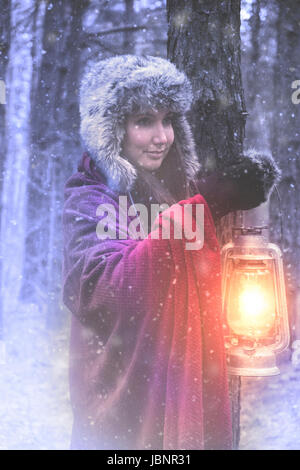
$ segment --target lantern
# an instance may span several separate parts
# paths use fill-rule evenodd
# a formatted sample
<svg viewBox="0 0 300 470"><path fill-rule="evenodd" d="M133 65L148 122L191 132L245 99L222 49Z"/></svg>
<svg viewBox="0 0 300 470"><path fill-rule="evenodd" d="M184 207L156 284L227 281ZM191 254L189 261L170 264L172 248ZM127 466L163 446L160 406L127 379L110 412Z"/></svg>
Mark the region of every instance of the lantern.
<svg viewBox="0 0 300 470"><path fill-rule="evenodd" d="M289 330L281 250L274 244L268 243L262 232L265 227L254 227L248 228L238 227L233 229L233 241L224 246L222 250L223 280L223 321L225 332L225 345L227 352L228 370L229 374L244 376L263 376L276 375L280 373L276 363L276 354L286 349L289 344Z"/></svg>

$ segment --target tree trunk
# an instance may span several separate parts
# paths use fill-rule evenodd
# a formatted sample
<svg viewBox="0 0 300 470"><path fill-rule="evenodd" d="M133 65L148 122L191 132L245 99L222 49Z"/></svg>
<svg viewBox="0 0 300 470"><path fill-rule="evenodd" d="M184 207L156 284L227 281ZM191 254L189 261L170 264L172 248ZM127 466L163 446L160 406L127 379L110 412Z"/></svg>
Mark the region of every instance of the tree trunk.
<svg viewBox="0 0 300 470"><path fill-rule="evenodd" d="M72 173L80 156L78 96L81 47L82 21L83 14L88 4L87 0L82 2L60 1L51 4L51 8L47 7L43 23L37 31L36 43L40 35L42 47L37 46L36 55L41 58L35 70L31 95L31 130L32 152L29 176L29 194L28 199L26 253L23 293L24 298L42 302L46 309L48 321L54 325L59 319L59 305L61 268L60 264L62 240L61 219L63 196L63 189L67 175Z"/></svg>
<svg viewBox="0 0 300 470"><path fill-rule="evenodd" d="M125 2L125 9L124 22L125 26L128 26L134 23L134 1L132 0L124 0ZM125 54L129 54L134 53L133 35L132 31L125 31L124 34L123 53Z"/></svg>
<svg viewBox="0 0 300 470"><path fill-rule="evenodd" d="M10 13L11 9L10 0L3 0L2 2L0 20L0 143L1 141L0 150L0 196L2 192L3 174L7 148L6 143L6 75L8 60L10 37ZM0 299L0 343L3 339L3 320L2 297ZM1 278L2 263L0 258L0 280ZM0 363L2 362L1 355L2 347L0 350ZM1 231L1 216L0 218L0 233Z"/></svg>
<svg viewBox="0 0 300 470"><path fill-rule="evenodd" d="M195 138L199 156L204 168L208 172L233 162L242 154L246 112L242 85L240 65L240 2L235 0L229 1L209 0L192 2L181 0L167 0L167 9L169 25L168 44L168 58L186 73L192 83L195 98L191 118ZM238 448L239 435L240 383L240 377L230 377L230 386L232 405L234 448ZM230 240L232 223L236 223L238 214L233 214L223 219L218 231L220 242L224 243Z"/></svg>
<svg viewBox="0 0 300 470"><path fill-rule="evenodd" d="M178 67L185 70L192 83L195 95L194 105L192 112L192 120L197 147L201 160L209 171L216 167L235 161L237 156L242 154L245 122L245 108L240 69L240 1L206 1L190 2L182 0L167 1L169 26L168 45L168 56L175 61Z"/></svg>
<svg viewBox="0 0 300 470"><path fill-rule="evenodd" d="M298 187L300 179L300 139L299 135L300 105L293 102L292 97L293 92L292 85L295 80L300 80L300 65L299 61L300 53L300 0L277 0L278 9L277 34L277 55L274 70L274 102L272 148L273 155L282 169L282 179L278 186L280 199L276 193L272 194L270 209L272 239L281 245L283 251L290 322L292 327L292 339L300 338L300 316L299 312L300 302L300 195Z"/></svg>
<svg viewBox="0 0 300 470"><path fill-rule="evenodd" d="M6 100L6 74L8 59L10 39L10 0L2 0L0 20L0 79L1 83L0 94L0 140L1 144L0 149L0 191L1 193L2 181L3 164L5 157L6 153L5 142L5 132L6 122L5 118L6 114L6 106L5 108Z"/></svg>
<svg viewBox="0 0 300 470"><path fill-rule="evenodd" d="M255 0L252 5L252 14L250 22L251 32L251 40L252 48L250 60L251 60L251 68L248 79L249 83L248 89L249 91L249 96L248 100L249 104L249 107L253 108L255 103L256 97L257 84L257 80L259 80L259 67L258 65L260 57L259 39L260 33L261 22L260 21L260 0Z"/></svg>
<svg viewBox="0 0 300 470"><path fill-rule="evenodd" d="M251 6L251 16L248 22L245 22L243 48L242 62L243 82L245 94L245 99L249 116L246 125L246 135L244 143L247 148L253 148L270 152L270 114L273 108L273 101L272 86L270 86L270 73L272 69L271 63L274 58L267 45L270 38L270 32L272 28L273 14L274 7L270 9L267 20L262 23L261 18L261 8L269 8L270 0L266 6L266 0L254 0ZM256 208L244 212L244 224L247 226L265 226L269 225L269 205L267 201ZM247 0L243 0L242 7L247 7ZM268 232L264 231L265 236L268 236Z"/></svg>
<svg viewBox="0 0 300 470"><path fill-rule="evenodd" d="M1 219L0 250L1 266L0 295L2 306L4 328L6 332L7 321L20 314L19 297L22 283L23 265L25 246L25 223L27 180L29 161L29 132L28 119L30 111L29 101L32 65L31 47L32 29L31 13L33 4L31 0L24 2L12 0L10 14L11 34L9 48L9 62L7 66L7 75L9 79L7 85L7 92L6 117L8 125L6 127L6 145L5 158L3 162L3 176L1 196Z"/></svg>
<svg viewBox="0 0 300 470"><path fill-rule="evenodd" d="M257 142L264 138L263 137L260 126L261 102L261 81L260 79L262 72L259 62L261 54L259 41L261 24L260 19L260 0L255 0L252 5L251 17L249 22L251 43L247 65L247 72L245 75L245 90L247 90L246 99L248 109L252 118L249 119L247 123L247 139L252 145L256 147Z"/></svg>

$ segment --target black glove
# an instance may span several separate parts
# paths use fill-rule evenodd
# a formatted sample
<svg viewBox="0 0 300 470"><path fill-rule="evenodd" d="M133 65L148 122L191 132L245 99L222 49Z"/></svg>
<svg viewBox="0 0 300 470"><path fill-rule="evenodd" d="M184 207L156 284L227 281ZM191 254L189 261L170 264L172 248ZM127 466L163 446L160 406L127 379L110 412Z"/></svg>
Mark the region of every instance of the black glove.
<svg viewBox="0 0 300 470"><path fill-rule="evenodd" d="M236 163L205 177L198 180L199 191L205 198L212 212L214 218L219 218L230 212L238 210L247 210L258 206L267 199L275 184L280 179L280 171L271 155L261 154L251 149Z"/></svg>

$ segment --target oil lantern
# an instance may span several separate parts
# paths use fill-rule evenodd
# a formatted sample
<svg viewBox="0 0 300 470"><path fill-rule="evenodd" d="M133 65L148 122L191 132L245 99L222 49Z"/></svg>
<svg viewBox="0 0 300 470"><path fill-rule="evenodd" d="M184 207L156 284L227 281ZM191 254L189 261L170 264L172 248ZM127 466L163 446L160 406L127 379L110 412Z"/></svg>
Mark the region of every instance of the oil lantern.
<svg viewBox="0 0 300 470"><path fill-rule="evenodd" d="M282 259L281 251L275 244L269 243L263 234L263 229L268 227L234 227L233 232L233 241L222 248L223 287L223 321L225 333L225 346L227 351L228 371L230 375L251 376L263 376L276 375L280 373L276 363L276 354L286 349L289 344L289 329Z"/></svg>

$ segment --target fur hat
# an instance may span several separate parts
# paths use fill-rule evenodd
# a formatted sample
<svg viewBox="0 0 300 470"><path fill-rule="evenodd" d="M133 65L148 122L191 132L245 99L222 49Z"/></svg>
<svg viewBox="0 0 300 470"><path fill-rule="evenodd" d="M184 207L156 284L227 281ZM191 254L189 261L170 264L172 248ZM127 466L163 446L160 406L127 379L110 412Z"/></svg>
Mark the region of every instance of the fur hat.
<svg viewBox="0 0 300 470"><path fill-rule="evenodd" d="M91 66L85 73L81 83L80 95L81 135L88 151L98 167L105 176L110 187L122 191L127 191L131 189L136 178L136 169L128 160L121 155L122 142L125 134L124 124L127 114L138 112L144 112L150 109L168 109L174 113L173 125L176 142L180 155L182 167L188 180L193 179L200 168L190 127L184 114L189 110L192 100L192 91L190 83L184 73L179 71L172 63L159 57L147 56L121 55L101 61Z"/></svg>

